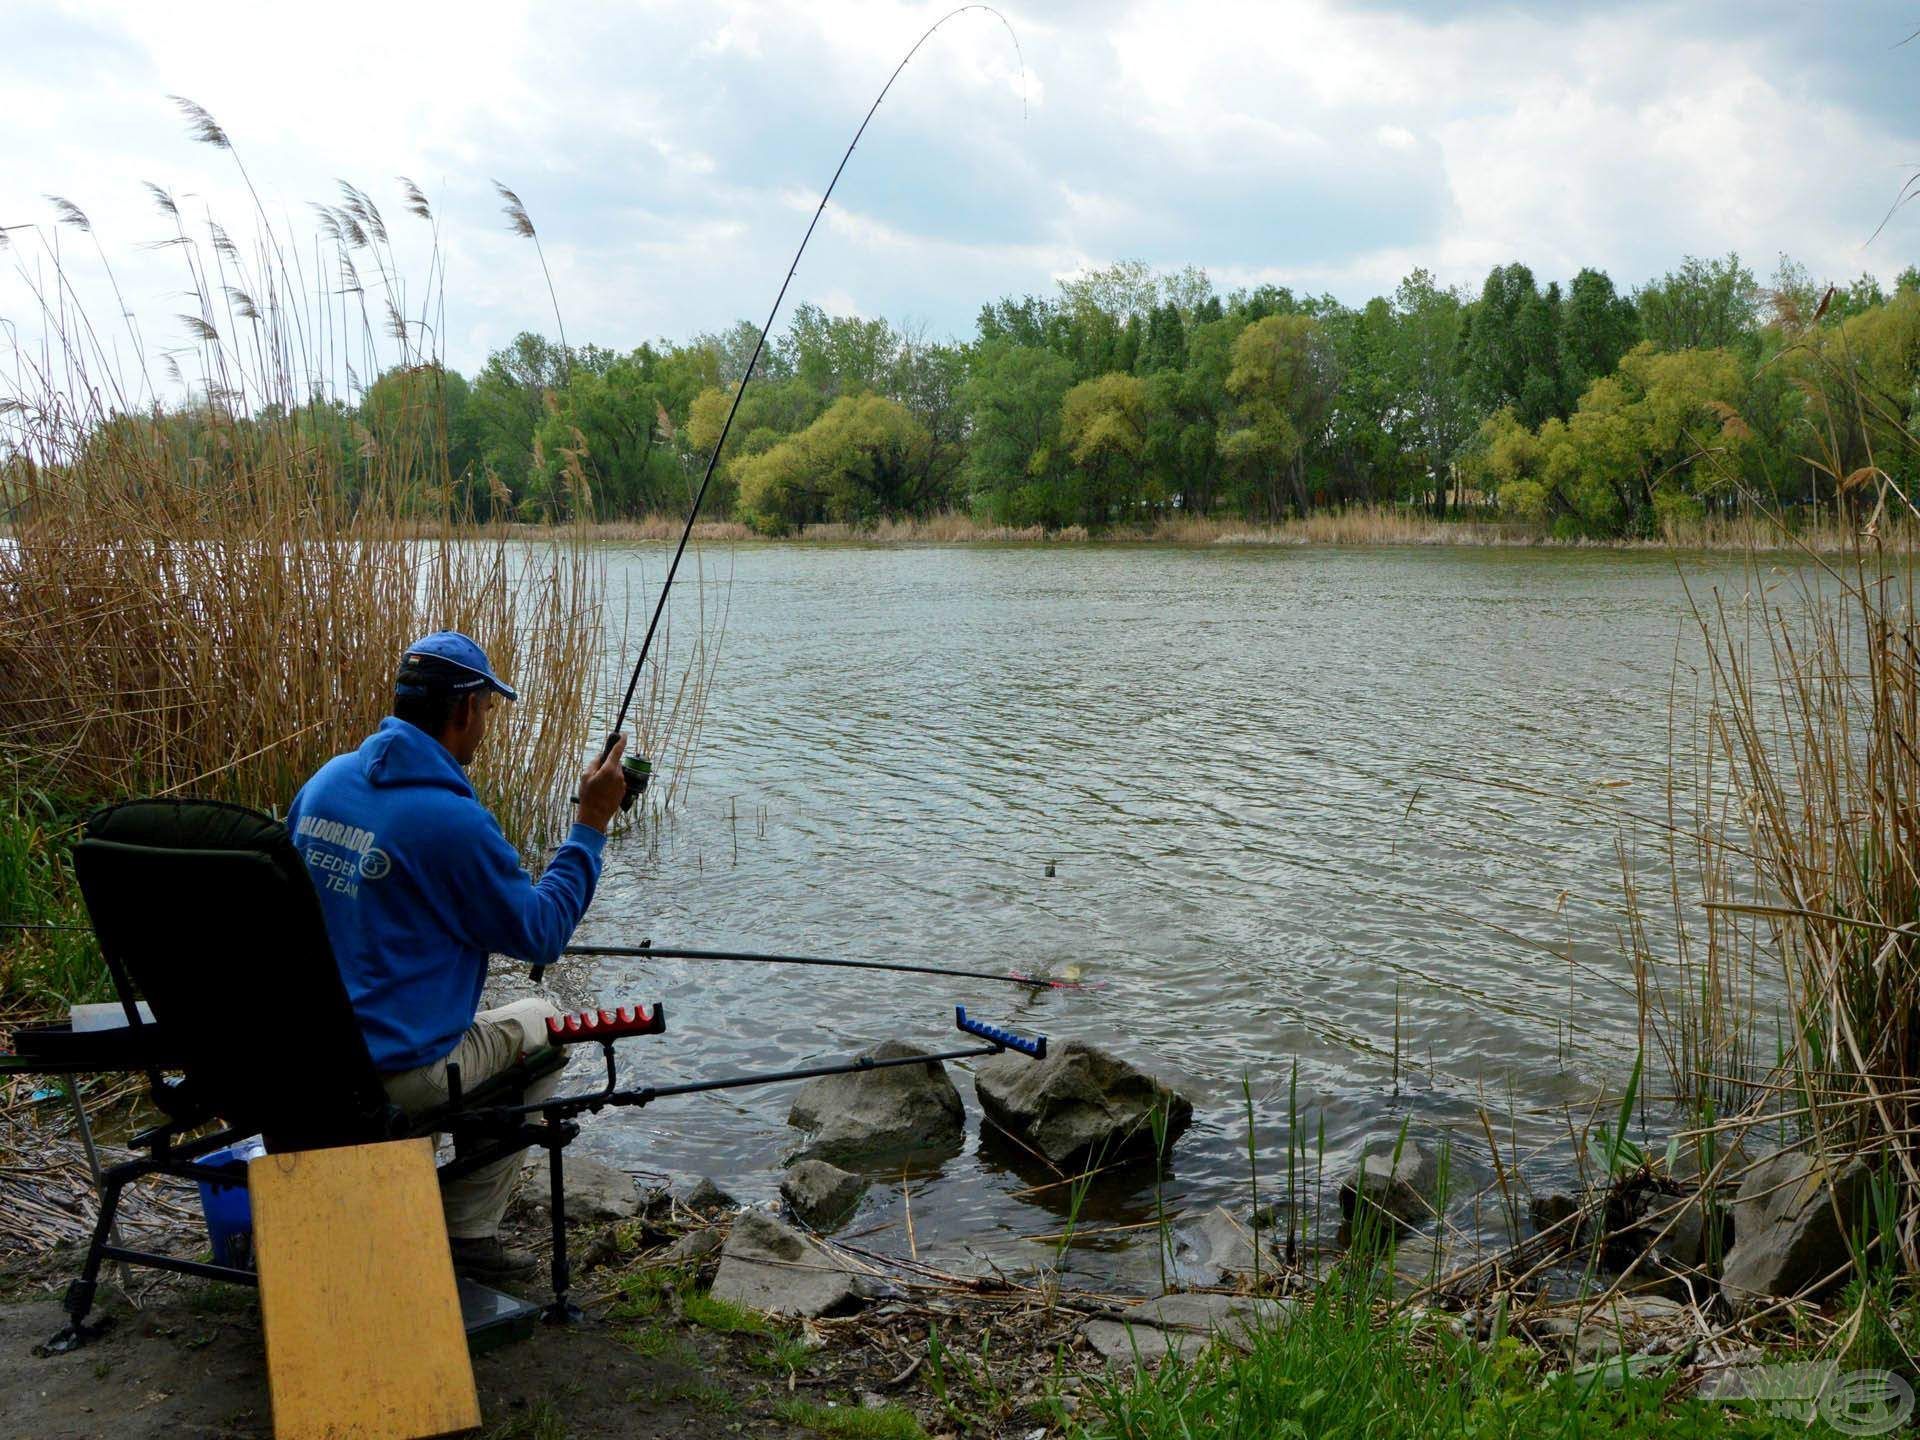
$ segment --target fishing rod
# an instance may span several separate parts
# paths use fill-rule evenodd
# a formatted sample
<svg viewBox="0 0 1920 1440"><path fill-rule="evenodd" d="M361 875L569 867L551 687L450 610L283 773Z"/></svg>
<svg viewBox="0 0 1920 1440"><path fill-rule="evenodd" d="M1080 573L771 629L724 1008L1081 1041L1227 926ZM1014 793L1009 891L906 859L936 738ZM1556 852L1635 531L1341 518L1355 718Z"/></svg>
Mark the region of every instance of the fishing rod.
<svg viewBox="0 0 1920 1440"><path fill-rule="evenodd" d="M762 963L888 971L1016 984L1035 989L1083 989L1081 982L1023 975L1009 972L1000 973L895 962L698 949L654 947L648 941L636 946L598 945L592 944L570 945L561 953L572 956L665 958Z"/></svg>
<svg viewBox="0 0 1920 1440"><path fill-rule="evenodd" d="M613 724L599 758L602 764L618 741L678 569L732 425L785 296L824 210L866 129L900 75L921 47L944 25L961 14L976 10L991 14L1006 27L1018 53L1018 40L1004 16L988 4L967 4L954 9L932 24L906 53L879 92L853 136L817 206L777 294L742 375L709 458L651 616ZM622 770L627 787L620 808L629 809L645 791L652 770L646 757L634 756L623 761ZM532 966L529 977L538 984L546 967Z"/></svg>

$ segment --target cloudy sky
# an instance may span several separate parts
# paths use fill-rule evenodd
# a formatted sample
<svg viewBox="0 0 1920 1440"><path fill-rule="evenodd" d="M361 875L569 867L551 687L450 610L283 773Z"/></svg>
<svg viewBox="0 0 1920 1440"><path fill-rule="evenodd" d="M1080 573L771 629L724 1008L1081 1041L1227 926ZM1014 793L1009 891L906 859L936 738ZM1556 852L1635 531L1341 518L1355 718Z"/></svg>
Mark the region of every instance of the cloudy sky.
<svg viewBox="0 0 1920 1440"><path fill-rule="evenodd" d="M1361 302L1418 265L1473 287L1493 264L1520 258L1546 279L1592 264L1633 286L1690 254L1742 253L1764 277L1784 249L1824 278L1893 274L1920 258L1920 202L1866 243L1920 158L1920 39L1920 3L1465 3L1007 0L1003 15L961 14L924 47L867 133L789 297L965 335L981 301L1119 258L1206 267L1223 289L1268 280ZM429 227L405 214L395 176L412 176L434 203L446 277L445 354L467 370L520 328L551 329L547 294L530 246L507 232L490 179L518 189L540 230L570 338L621 347L762 315L839 152L890 68L947 4L808 0L804 3L334 4L319 6L9 2L0 35L0 225L19 225L0 267L43 266L57 194L87 213L150 343L180 342L181 256L143 181L171 190L195 225L207 211L244 237L254 213L229 156L191 141L168 95L195 99L228 130L274 224L311 237L310 201L335 201L340 178L366 189L389 217L412 307L426 284ZM30 344L44 325L16 272L0 278L0 314ZM68 228L56 232L83 299L100 293L91 239Z"/></svg>

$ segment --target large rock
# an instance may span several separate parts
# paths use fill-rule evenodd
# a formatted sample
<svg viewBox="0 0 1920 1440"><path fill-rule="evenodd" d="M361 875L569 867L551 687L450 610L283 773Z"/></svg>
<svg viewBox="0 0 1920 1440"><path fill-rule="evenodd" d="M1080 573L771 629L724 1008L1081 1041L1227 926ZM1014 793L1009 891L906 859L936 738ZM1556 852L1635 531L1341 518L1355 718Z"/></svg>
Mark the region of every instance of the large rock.
<svg viewBox="0 0 1920 1440"><path fill-rule="evenodd" d="M563 1191L566 1218L570 1222L609 1222L633 1217L639 1210L640 1199L634 1178L625 1172L583 1156L566 1160L563 1173ZM525 1192L527 1210L544 1217L550 1211L550 1190L544 1182ZM536 1178L545 1182L544 1167L538 1168Z"/></svg>
<svg viewBox="0 0 1920 1440"><path fill-rule="evenodd" d="M719 1298L755 1311L809 1318L856 1309L873 1291L868 1281L810 1238L761 1211L740 1212L725 1243L711 1293Z"/></svg>
<svg viewBox="0 0 1920 1440"><path fill-rule="evenodd" d="M1278 1324L1291 1312L1292 1302L1213 1293L1169 1294L1143 1302L1121 1319L1100 1318L1088 1321L1082 1328L1089 1345L1108 1362L1155 1364L1171 1352L1190 1358L1215 1339L1246 1350L1250 1336L1258 1327Z"/></svg>
<svg viewBox="0 0 1920 1440"><path fill-rule="evenodd" d="M1189 1100L1127 1062L1085 1042L1070 1040L1051 1048L1045 1060L1035 1061L1010 1052L984 1061L976 1070L976 1089L984 1112L994 1123L1060 1167L1091 1161L1109 1163L1134 1155L1152 1155L1156 1143L1149 1117L1157 1106L1166 1111L1166 1143L1169 1147L1190 1123L1194 1108Z"/></svg>
<svg viewBox="0 0 1920 1440"><path fill-rule="evenodd" d="M1842 1218L1847 1226L1856 1225L1870 1172L1864 1158L1831 1165L1809 1152L1779 1152L1753 1166L1743 1179L1734 1203L1734 1245L1725 1259L1721 1292L1737 1314L1822 1285L1852 1262Z"/></svg>
<svg viewBox="0 0 1920 1440"><path fill-rule="evenodd" d="M942 1062L932 1061L924 1065L903 1065L818 1078L803 1086L794 1099L787 1123L812 1133L800 1152L801 1156L836 1161L859 1161L919 1151L958 1152L964 1137L964 1105ZM864 1052L860 1058L884 1060L923 1055L929 1052L901 1041L886 1041Z"/></svg>
<svg viewBox="0 0 1920 1440"><path fill-rule="evenodd" d="M867 1179L816 1159L803 1159L790 1168L781 1180L780 1191L795 1216L811 1229L822 1231L830 1229L851 1214L868 1187Z"/></svg>

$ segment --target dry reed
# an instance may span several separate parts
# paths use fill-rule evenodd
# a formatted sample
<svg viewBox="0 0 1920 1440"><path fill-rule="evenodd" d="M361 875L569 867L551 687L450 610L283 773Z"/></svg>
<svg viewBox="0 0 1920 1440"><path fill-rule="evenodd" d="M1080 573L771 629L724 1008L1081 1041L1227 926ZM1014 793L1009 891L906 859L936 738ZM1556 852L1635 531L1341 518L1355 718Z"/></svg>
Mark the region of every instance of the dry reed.
<svg viewBox="0 0 1920 1440"><path fill-rule="evenodd" d="M1862 519L1840 528L1851 542L1837 557L1818 541L1800 546L1804 565L1788 576L1756 562L1741 594L1696 594L1694 613L1706 660L1691 732L1676 729L1659 924L1628 863L1628 936L1640 990L1644 1033L1695 1116L1690 1142L1723 1160L1748 1133L1815 1149L1833 1162L1864 1154L1887 1173L1898 1201L1885 1226L1899 1252L1881 1259L1920 1269L1920 790L1920 632L1910 543L1920 512L1876 463L1839 480ZM1859 429L1868 411L1909 457L1920 454L1909 416L1885 411L1886 399L1860 387L1835 386L1831 392L1862 413L1819 415L1826 436Z"/></svg>
<svg viewBox="0 0 1920 1440"><path fill-rule="evenodd" d="M1656 538L1557 538L1538 524L1483 517L1436 518L1423 511L1387 506L1355 506L1263 526L1224 516L1169 516L1148 524L1116 526L1096 533L1078 525L1056 528L991 524L961 512L861 524L827 523L808 525L785 541L911 545L1111 543L1198 547L1437 546L1703 551L1748 554L1808 553L1827 556L1847 556L1859 541L1858 522L1826 513L1800 519L1789 530L1774 516L1756 513L1671 520ZM589 524L583 534L597 541L670 542L677 539L682 519L665 515ZM1875 540L1883 554L1910 554L1920 550L1920 523L1903 524L1884 518ZM740 522L715 520L696 525L695 539L741 543L761 538ZM514 526L513 533L539 539L556 533L552 526Z"/></svg>
<svg viewBox="0 0 1920 1440"><path fill-rule="evenodd" d="M256 202L252 239L243 244L212 218L191 226L169 194L153 191L187 278L189 346L163 358L178 387L164 403L146 360L129 383L118 354L147 352L129 317L125 341L108 341L82 308L54 227L11 235L12 248L43 251L17 268L46 326L39 345L16 343L0 394L0 506L12 536L0 544L0 764L10 780L79 801L141 793L206 795L281 808L323 759L356 745L386 711L399 654L419 633L448 626L472 633L522 692L473 770L478 792L530 857L554 836L610 685L604 566L573 530L535 537L472 522L449 466L441 364L428 339L442 331L437 230L423 296L411 302L385 221L368 193L343 184L341 204L322 207L315 244L277 229ZM664 644L632 717L641 748L685 784L715 653L709 597L699 596L701 618L682 674L669 672ZM195 137L233 156L232 142L204 112L185 106ZM406 210L433 224L427 198L406 181ZM363 403L372 376L385 376L380 410ZM77 208L65 206L60 224L89 229Z"/></svg>

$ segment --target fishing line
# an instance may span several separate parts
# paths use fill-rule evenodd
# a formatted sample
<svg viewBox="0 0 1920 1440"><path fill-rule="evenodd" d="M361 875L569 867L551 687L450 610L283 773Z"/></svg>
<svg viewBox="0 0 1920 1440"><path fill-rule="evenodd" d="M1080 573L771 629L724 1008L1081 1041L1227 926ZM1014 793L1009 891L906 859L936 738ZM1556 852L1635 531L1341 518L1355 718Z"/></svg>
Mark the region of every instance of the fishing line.
<svg viewBox="0 0 1920 1440"><path fill-rule="evenodd" d="M777 294L735 391L677 544L614 721L599 757L602 764L611 753L624 725L682 559L734 420L785 296L827 204L867 128L902 72L928 40L951 20L976 10L998 19L1013 42L1020 70L1024 120L1026 113L1024 57L1009 20L990 4L968 4L953 9L931 25L905 54L879 92L853 136L815 210ZM622 764L627 787L621 808L629 808L645 790L652 769L645 757L635 757ZM545 966L534 966L529 974L536 983L541 979Z"/></svg>
<svg viewBox="0 0 1920 1440"><path fill-rule="evenodd" d="M1015 33L1004 15L990 5L970 4L953 9L927 29L896 66L856 130L813 214L750 356L710 455L653 611L612 728L600 758L610 753L626 718L682 558L737 412L789 287L828 202L868 126L897 79L925 43L949 21L976 9L991 15L1005 27L1019 57L1024 117L1025 113L1024 60Z"/></svg>

